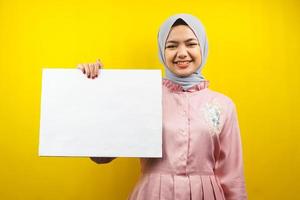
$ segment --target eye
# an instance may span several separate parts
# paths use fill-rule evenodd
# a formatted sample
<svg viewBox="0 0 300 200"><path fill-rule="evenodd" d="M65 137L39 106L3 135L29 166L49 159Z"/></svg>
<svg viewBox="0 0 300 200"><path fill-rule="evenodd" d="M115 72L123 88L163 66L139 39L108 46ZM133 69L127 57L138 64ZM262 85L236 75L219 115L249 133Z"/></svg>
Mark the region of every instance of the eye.
<svg viewBox="0 0 300 200"><path fill-rule="evenodd" d="M173 45L168 45L170 46L166 46L166 48L175 48L177 46Z"/></svg>
<svg viewBox="0 0 300 200"><path fill-rule="evenodd" d="M195 46L199 44L196 43L190 43L192 44L188 44L188 46Z"/></svg>

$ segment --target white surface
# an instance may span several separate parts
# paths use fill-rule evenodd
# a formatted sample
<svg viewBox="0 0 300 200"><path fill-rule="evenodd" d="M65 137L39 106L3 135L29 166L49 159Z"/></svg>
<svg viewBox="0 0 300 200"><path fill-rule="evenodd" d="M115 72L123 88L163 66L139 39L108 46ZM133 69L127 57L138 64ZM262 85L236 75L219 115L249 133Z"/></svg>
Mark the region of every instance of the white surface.
<svg viewBox="0 0 300 200"><path fill-rule="evenodd" d="M161 157L162 145L162 83L161 70L111 70L101 69L98 78L94 79L89 79L78 69L48 69L44 68L42 76L42 88L39 143L39 156L77 156L122 157Z"/></svg>

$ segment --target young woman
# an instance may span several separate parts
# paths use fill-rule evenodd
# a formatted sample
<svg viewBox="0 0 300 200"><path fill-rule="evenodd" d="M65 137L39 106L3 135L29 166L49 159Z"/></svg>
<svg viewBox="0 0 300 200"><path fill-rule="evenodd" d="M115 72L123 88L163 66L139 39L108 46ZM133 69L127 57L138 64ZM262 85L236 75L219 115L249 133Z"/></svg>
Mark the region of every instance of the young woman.
<svg viewBox="0 0 300 200"><path fill-rule="evenodd" d="M177 14L167 19L161 26L158 34L159 56L161 63L165 66L166 76L163 81L163 158L141 158L142 175L129 197L130 200L241 200L247 199L243 169L242 148L237 113L234 102L228 97L221 93L208 89L209 81L204 78L201 72L207 58L208 46L206 34L203 26L197 18L188 14ZM98 68L103 66L98 60L96 64L82 64L78 67L91 78L98 77ZM98 163L108 163L115 158L90 158Z"/></svg>

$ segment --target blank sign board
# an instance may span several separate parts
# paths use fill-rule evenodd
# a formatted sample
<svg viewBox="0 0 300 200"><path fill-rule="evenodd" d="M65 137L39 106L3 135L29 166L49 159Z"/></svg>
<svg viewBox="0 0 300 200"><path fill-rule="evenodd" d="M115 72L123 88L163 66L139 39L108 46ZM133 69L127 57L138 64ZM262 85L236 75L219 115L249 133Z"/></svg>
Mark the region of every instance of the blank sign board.
<svg viewBox="0 0 300 200"><path fill-rule="evenodd" d="M94 79L88 79L79 69L52 69L44 68L42 74L42 88L39 145L39 156L71 156L94 157L162 157L162 83L161 70L115 70L101 69L98 78Z"/></svg>

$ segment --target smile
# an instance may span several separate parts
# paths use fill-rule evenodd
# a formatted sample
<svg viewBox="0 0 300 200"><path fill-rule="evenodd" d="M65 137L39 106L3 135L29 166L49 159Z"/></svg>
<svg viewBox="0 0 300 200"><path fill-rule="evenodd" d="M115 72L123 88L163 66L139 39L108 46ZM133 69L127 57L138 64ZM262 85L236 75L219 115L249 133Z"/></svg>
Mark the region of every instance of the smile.
<svg viewBox="0 0 300 200"><path fill-rule="evenodd" d="M182 68L184 68L188 67L191 61L176 61L178 62L174 62L175 66Z"/></svg>

